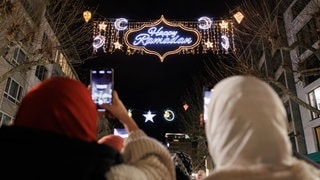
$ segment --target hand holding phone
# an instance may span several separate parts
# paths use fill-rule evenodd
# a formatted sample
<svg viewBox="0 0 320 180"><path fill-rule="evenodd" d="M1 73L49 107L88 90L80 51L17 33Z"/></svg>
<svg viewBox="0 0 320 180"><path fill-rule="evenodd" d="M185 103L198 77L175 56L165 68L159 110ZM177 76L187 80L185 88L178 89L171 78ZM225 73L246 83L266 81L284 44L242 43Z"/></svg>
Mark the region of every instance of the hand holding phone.
<svg viewBox="0 0 320 180"><path fill-rule="evenodd" d="M103 109L99 108L100 105L105 104L112 104L113 81L113 71L112 67L107 69L93 69L90 71L91 79L91 95L93 100L97 107L98 111L106 111Z"/></svg>

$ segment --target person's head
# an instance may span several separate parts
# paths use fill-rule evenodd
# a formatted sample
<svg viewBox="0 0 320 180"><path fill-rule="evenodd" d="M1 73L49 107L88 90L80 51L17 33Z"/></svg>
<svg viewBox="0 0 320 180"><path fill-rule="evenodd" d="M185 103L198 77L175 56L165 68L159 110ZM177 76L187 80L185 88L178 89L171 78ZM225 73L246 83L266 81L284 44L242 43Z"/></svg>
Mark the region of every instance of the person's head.
<svg viewBox="0 0 320 180"><path fill-rule="evenodd" d="M18 110L14 121L14 125L17 126L30 128L52 132L72 138L74 138L90 142L97 142L97 113L96 108L91 98L89 91L86 86L79 81L63 77L55 77L43 81L31 88L22 100Z"/></svg>
<svg viewBox="0 0 320 180"><path fill-rule="evenodd" d="M232 166L245 166L255 164L270 164L274 165L287 163L292 153L290 141L287 132L287 120L285 108L281 100L275 91L265 82L257 78L250 76L243 76L239 75L227 78L219 82L214 88L208 108L208 119L205 127L208 144L209 152L215 163L216 168Z"/></svg>
<svg viewBox="0 0 320 180"><path fill-rule="evenodd" d="M192 160L190 156L186 153L179 151L177 151L173 153L172 154L173 161L175 166L176 174L177 179L182 180L188 180L191 178L192 170Z"/></svg>
<svg viewBox="0 0 320 180"><path fill-rule="evenodd" d="M102 144L113 147L114 148L120 152L121 152L124 146L124 138L120 137L122 136L111 134L107 135L106 135L99 139L98 142L100 144Z"/></svg>
<svg viewBox="0 0 320 180"><path fill-rule="evenodd" d="M200 171L199 169L196 176L196 180L201 180L206 177L206 174L204 170L200 169Z"/></svg>

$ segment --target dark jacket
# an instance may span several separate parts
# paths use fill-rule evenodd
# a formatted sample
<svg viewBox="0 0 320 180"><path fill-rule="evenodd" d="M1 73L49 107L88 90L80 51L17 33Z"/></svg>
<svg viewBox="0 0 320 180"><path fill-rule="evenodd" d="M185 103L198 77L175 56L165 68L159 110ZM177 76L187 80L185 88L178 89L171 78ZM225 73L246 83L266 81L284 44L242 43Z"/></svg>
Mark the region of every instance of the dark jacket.
<svg viewBox="0 0 320 180"><path fill-rule="evenodd" d="M73 180L104 179L104 174L109 168L111 166L122 162L122 157L119 152L111 147L109 147L95 143L90 143L57 135L52 133L37 130L33 130L12 126L2 126L0 129L0 152L1 156L0 161L0 180L13 179L27 179L34 180L38 179L45 180L52 179L59 180L64 179Z"/></svg>

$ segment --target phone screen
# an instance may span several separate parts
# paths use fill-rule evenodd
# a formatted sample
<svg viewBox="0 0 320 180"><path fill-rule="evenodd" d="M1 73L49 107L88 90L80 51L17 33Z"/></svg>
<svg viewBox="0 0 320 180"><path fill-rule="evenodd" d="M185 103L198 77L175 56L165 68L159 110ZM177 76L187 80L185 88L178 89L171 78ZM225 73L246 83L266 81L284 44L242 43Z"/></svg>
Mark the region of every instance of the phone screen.
<svg viewBox="0 0 320 180"><path fill-rule="evenodd" d="M128 136L128 134L125 128L114 128L114 135L118 135L124 138L127 138Z"/></svg>
<svg viewBox="0 0 320 180"><path fill-rule="evenodd" d="M210 102L211 98L210 99L211 94L213 91L213 87L204 87L203 94L204 108L203 106L204 110L203 114L204 124L207 121L208 117L208 106Z"/></svg>
<svg viewBox="0 0 320 180"><path fill-rule="evenodd" d="M113 69L109 68L111 69L92 69L91 72L91 95L93 100L97 107L98 111L104 111L104 109L100 109L99 106L99 105L104 104L112 104L112 100L113 82Z"/></svg>

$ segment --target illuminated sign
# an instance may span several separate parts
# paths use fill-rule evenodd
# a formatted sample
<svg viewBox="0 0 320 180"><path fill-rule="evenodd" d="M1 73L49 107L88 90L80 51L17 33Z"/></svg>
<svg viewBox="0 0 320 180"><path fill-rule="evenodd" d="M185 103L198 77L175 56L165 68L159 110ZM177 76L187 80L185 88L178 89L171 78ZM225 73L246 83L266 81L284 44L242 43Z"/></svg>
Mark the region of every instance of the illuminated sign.
<svg viewBox="0 0 320 180"><path fill-rule="evenodd" d="M158 56L162 63L167 55L176 54L204 54L208 53L221 54L226 54L235 52L237 50L235 46L235 37L233 20L229 19L223 19L219 20L204 16L195 21L188 21L166 20L162 15L159 19L152 21L147 21L141 22L131 21L125 18L121 18L109 19L101 21L93 21L93 41L92 45L94 53L113 53L115 52L124 53L129 56L135 54L150 54Z"/></svg>
<svg viewBox="0 0 320 180"><path fill-rule="evenodd" d="M162 62L165 57L169 55L178 53L183 50L191 49L199 45L201 37L200 33L195 29L190 28L186 27L181 24L177 23L172 23L168 21L162 16L159 20L153 23L149 24L144 24L142 27L134 29L134 28L127 31L124 36L124 40L126 45L130 48L137 50L141 50L147 53L157 55Z"/></svg>

